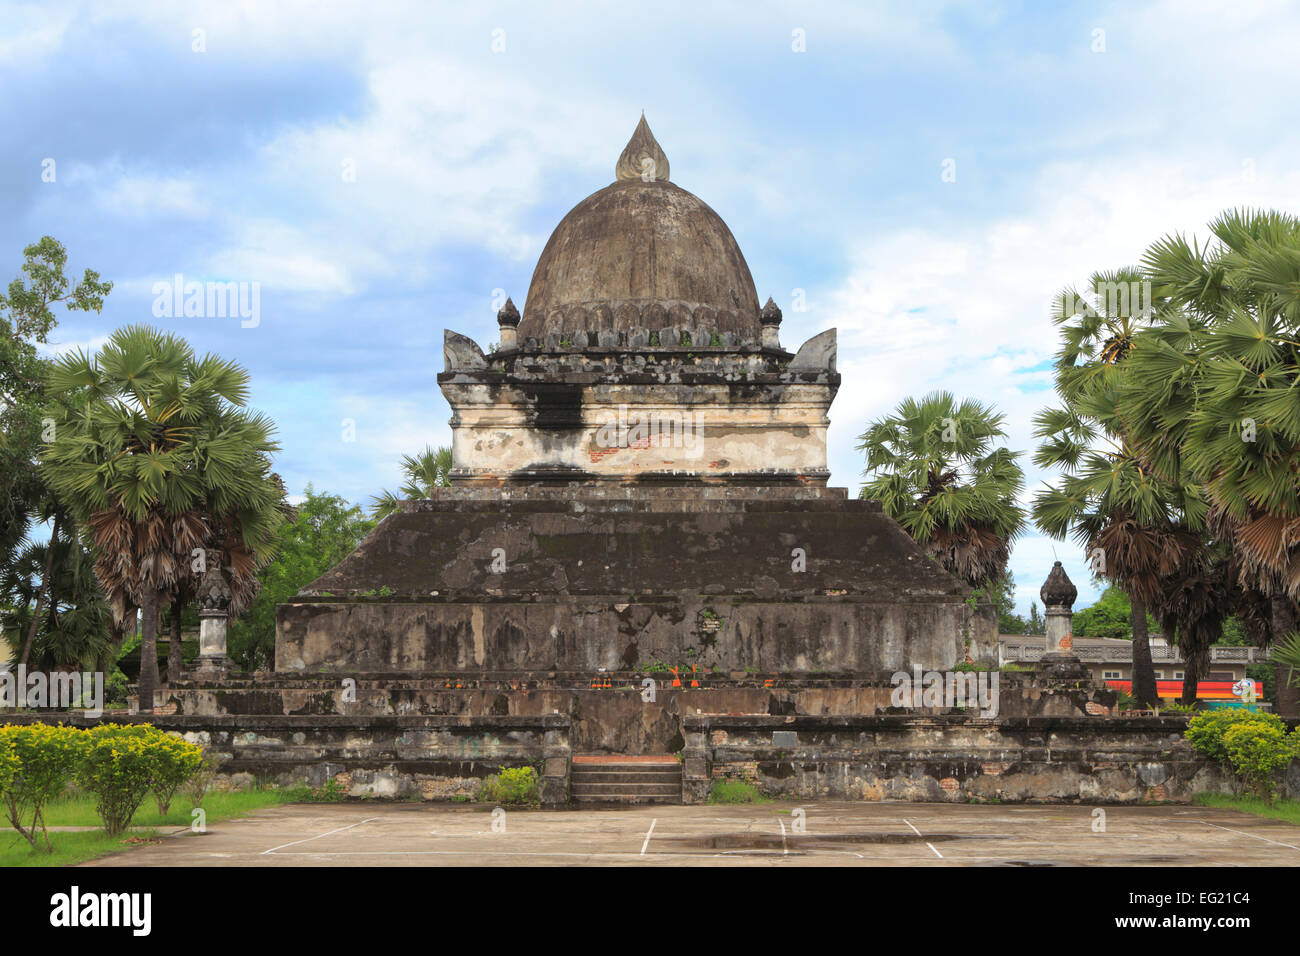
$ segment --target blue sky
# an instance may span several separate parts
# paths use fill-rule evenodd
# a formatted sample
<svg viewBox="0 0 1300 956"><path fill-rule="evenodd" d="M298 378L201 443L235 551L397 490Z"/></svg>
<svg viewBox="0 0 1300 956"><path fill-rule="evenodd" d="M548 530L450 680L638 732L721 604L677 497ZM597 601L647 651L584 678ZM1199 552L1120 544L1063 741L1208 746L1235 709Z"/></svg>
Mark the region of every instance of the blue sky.
<svg viewBox="0 0 1300 956"><path fill-rule="evenodd" d="M95 347L116 326L149 321L243 364L251 371L253 404L280 423L279 470L295 493L308 483L359 502L397 483L400 455L449 440L448 409L436 386L444 326L492 342L498 288L522 305L532 268L551 229L575 203L612 180L614 162L644 109L679 184L705 199L728 222L747 258L760 295L784 307L783 343L791 348L824 328L838 327L844 385L830 415L832 483L857 489L862 467L853 436L907 395L943 388L993 403L1007 414L1011 448L1029 452L1031 416L1050 400L1051 296L1095 270L1126 265L1165 232L1199 232L1219 210L1242 204L1297 209L1300 187L1293 73L1300 15L1285 2L965 3L474 4L469 10L429 3L62 3L0 3L0 280L17 273L22 247L48 233L67 245L73 270L93 267L117 284L102 314L60 316L58 347ZM237 318L155 318L153 285L181 273L187 280L259 283L259 324L246 329ZM1089 602L1097 595L1076 545L1026 534L1012 554L1023 612L1057 555ZM1032 493L1045 476L1026 461ZM355 441L344 441L344 419L355 421ZM790 308L802 289L807 311Z"/></svg>

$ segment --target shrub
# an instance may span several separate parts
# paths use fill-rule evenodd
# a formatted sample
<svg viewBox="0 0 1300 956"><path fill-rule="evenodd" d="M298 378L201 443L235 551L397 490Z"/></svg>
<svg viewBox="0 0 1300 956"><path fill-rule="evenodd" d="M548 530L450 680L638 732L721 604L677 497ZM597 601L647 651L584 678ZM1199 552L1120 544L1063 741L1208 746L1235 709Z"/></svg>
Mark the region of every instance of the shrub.
<svg viewBox="0 0 1300 956"><path fill-rule="evenodd" d="M203 752L201 748L171 734L163 733L154 738L154 763L151 778L151 787L156 799L159 813L165 816L177 790L194 776L203 764Z"/></svg>
<svg viewBox="0 0 1300 956"><path fill-rule="evenodd" d="M1224 734L1223 743L1229 760L1236 771L1269 806L1273 801L1274 777L1277 771L1285 769L1296 756L1300 740L1300 735L1294 732L1288 736L1281 722L1243 721L1230 725Z"/></svg>
<svg viewBox="0 0 1300 956"><path fill-rule="evenodd" d="M126 707L128 700L128 677L115 665L113 669L108 675L105 684L105 707Z"/></svg>
<svg viewBox="0 0 1300 956"><path fill-rule="evenodd" d="M33 724L29 725L6 725L0 728L0 789L9 823L37 850L36 831L38 826L47 852L52 850L43 815L44 806L48 799L61 793L72 779L84 741L83 731L61 725Z"/></svg>
<svg viewBox="0 0 1300 956"><path fill-rule="evenodd" d="M536 769L529 766L507 769L485 779L476 796L479 801L500 804L530 804L540 802Z"/></svg>
<svg viewBox="0 0 1300 956"><path fill-rule="evenodd" d="M1225 764L1229 763L1228 756L1224 743L1224 736L1229 727L1242 722L1256 722L1272 724L1282 730L1286 729L1281 720L1275 715L1250 711L1243 708L1223 708L1211 710L1194 717L1189 721L1185 736L1199 752L1210 758Z"/></svg>
<svg viewBox="0 0 1300 956"><path fill-rule="evenodd" d="M286 788L282 791L285 797L289 802L304 803L322 803L341 802L346 796L346 792L343 786L336 780L330 779L321 788L314 788L308 785L297 785Z"/></svg>
<svg viewBox="0 0 1300 956"><path fill-rule="evenodd" d="M1198 751L1230 768L1264 800L1271 804L1274 772L1287 767L1292 759L1300 755L1300 735L1294 732L1288 736L1284 722L1276 715L1255 712L1239 708L1213 710L1192 718L1184 735Z"/></svg>
<svg viewBox="0 0 1300 956"><path fill-rule="evenodd" d="M743 780L715 780L712 785L708 801L712 804L736 804L765 802L765 798L760 793L755 785Z"/></svg>
<svg viewBox="0 0 1300 956"><path fill-rule="evenodd" d="M192 807L196 808L201 807L203 801L221 767L228 759L227 755L205 750L199 765L193 774L181 787L190 800Z"/></svg>
<svg viewBox="0 0 1300 956"><path fill-rule="evenodd" d="M77 772L78 783L96 798L96 808L107 834L117 835L126 829L143 799L151 790L156 794L160 811L165 813L176 790L198 768L202 753L200 748L146 724L115 725L106 723L84 732L86 741Z"/></svg>
<svg viewBox="0 0 1300 956"><path fill-rule="evenodd" d="M127 828L135 812L151 788L154 777L155 765L152 742L142 728L130 725L100 725L85 732L87 738L77 775L78 783L96 798L96 807L106 832L111 835L118 835Z"/></svg>

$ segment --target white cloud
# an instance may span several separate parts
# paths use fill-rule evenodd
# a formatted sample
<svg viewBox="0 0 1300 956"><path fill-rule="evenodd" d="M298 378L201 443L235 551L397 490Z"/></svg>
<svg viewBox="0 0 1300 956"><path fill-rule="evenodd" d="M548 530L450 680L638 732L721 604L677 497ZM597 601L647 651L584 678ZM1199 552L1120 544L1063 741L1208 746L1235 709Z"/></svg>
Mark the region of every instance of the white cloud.
<svg viewBox="0 0 1300 956"><path fill-rule="evenodd" d="M148 219L163 217L204 218L210 213L209 203L198 194L198 184L191 180L174 178L122 175L114 181L103 186L97 191L96 200L100 207L111 214L125 218Z"/></svg>
<svg viewBox="0 0 1300 956"><path fill-rule="evenodd" d="M1010 448L1029 453L1033 448L1031 416L1052 401L1050 372L1031 369L1050 359L1057 347L1056 331L1049 318L1050 301L1064 286L1083 284L1090 272L1136 263L1147 245L1168 232L1181 231L1206 236L1205 224L1227 207L1247 205L1300 209L1300 177L1285 160L1289 145L1261 158L1250 181L1230 155L1209 155L1177 164L1153 155L1118 157L1103 164L1060 163L1045 168L1028 188L1024 209L999 220L967 223L949 232L910 228L877 236L851 250L851 270L837 286L817 297L826 300L821 327L839 326L839 366L844 383L833 408L829 443L834 482L857 490L862 463L855 439L869 421L887 414L902 398L941 389L995 403L1007 416ZM1046 576L1053 547L1081 590L1081 604L1095 595L1084 571L1080 549L1072 542L1051 542L1035 533L1020 541L1013 556L1024 609L1031 595L1024 589ZM1033 467L1028 455L1022 460L1031 490L1050 477Z"/></svg>

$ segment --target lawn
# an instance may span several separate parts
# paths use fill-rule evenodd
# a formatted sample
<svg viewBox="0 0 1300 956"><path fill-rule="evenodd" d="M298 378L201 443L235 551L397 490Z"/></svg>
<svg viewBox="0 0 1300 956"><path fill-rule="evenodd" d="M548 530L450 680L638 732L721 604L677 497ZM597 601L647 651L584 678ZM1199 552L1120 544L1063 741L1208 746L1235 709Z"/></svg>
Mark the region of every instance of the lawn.
<svg viewBox="0 0 1300 956"><path fill-rule="evenodd" d="M1230 809L1278 820L1300 826L1300 800L1278 799L1270 806L1259 798L1248 796L1232 796L1214 793L1197 793L1193 799L1195 805L1215 808Z"/></svg>
<svg viewBox="0 0 1300 956"><path fill-rule="evenodd" d="M50 837L54 852L34 851L23 837L7 827L0 831L0 866L53 866L73 864L130 848L135 841L160 839L160 831L190 826L192 821L190 801L182 795L174 799L165 817L158 813L156 802L150 794L132 819L132 830L112 838L99 830L80 832L51 832ZM208 793L203 804L207 824L244 815L261 808L286 802L287 793L271 789L252 789ZM44 810L47 826L101 826L93 797L77 795L51 802Z"/></svg>

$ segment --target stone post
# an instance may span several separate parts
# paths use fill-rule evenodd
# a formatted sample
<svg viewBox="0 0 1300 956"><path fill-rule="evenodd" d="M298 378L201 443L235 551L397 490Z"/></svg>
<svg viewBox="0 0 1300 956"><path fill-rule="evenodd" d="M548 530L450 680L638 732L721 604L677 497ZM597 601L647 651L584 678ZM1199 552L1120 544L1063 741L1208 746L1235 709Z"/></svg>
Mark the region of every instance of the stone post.
<svg viewBox="0 0 1300 956"><path fill-rule="evenodd" d="M503 351L517 348L517 328L520 322L520 314L509 297L504 306L498 313L498 322L500 330L500 347Z"/></svg>
<svg viewBox="0 0 1300 956"><path fill-rule="evenodd" d="M1073 651L1072 640L1072 606L1077 597L1077 589L1069 579L1060 561L1056 561L1039 593L1045 608L1046 648L1042 660L1044 671L1057 677L1087 677L1087 671Z"/></svg>
<svg viewBox="0 0 1300 956"><path fill-rule="evenodd" d="M541 802L544 807L562 808L567 805L569 798L569 783L571 759L571 748L569 740L570 721L568 715L552 714L544 717L543 772L539 787Z"/></svg>
<svg viewBox="0 0 1300 956"><path fill-rule="evenodd" d="M685 743L682 756L682 804L703 804L708 800L712 783L710 773L710 755L708 745L709 727L707 718L683 718L683 732Z"/></svg>
<svg viewBox="0 0 1300 956"><path fill-rule="evenodd" d="M761 344L763 348L780 349L779 330L782 319L782 313L770 296L760 313L761 331Z"/></svg>
<svg viewBox="0 0 1300 956"><path fill-rule="evenodd" d="M199 656L197 662L197 676L203 679L221 679L226 675L229 665L227 654L227 626L231 593L226 576L220 565L221 555L220 551L208 550L206 556L207 568L200 580L196 596L200 618Z"/></svg>

